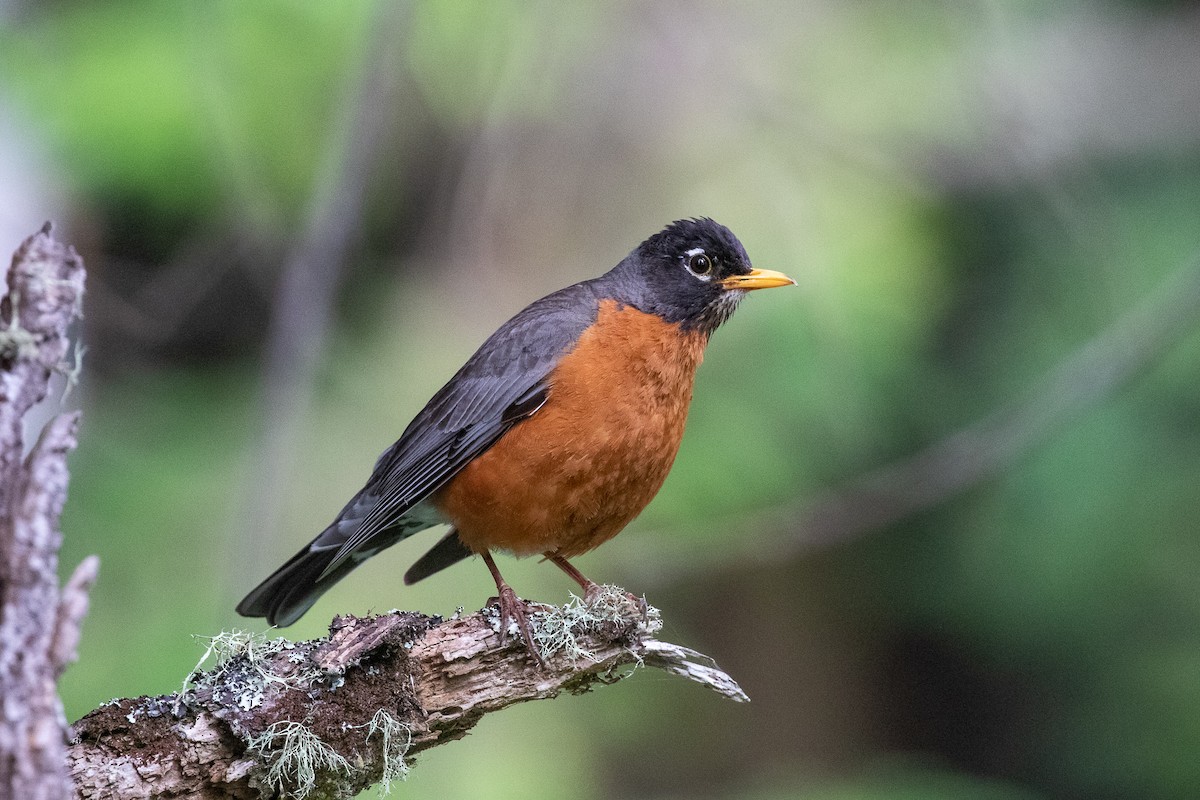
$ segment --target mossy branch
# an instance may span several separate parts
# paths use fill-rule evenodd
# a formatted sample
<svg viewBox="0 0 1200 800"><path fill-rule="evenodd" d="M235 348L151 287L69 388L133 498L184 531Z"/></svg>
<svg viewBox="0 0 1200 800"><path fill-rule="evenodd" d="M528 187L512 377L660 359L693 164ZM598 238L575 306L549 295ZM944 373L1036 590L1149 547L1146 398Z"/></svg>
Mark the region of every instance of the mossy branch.
<svg viewBox="0 0 1200 800"><path fill-rule="evenodd" d="M514 634L501 646L495 605L473 614L444 619L408 612L335 619L325 639L295 642L242 633L226 633L212 639L206 657L216 656L216 666L192 673L178 694L112 701L77 722L68 760L81 798L133 799L167 796L246 799L279 796L303 798L349 798L371 784L403 779L412 758L423 750L464 736L484 714L521 702L581 692L619 680L640 665L657 667L688 678L740 702L747 699L737 683L697 652L654 639L661 626L657 609L644 610L617 587L606 587L590 604L577 599L560 608L530 605L530 613L545 664L540 667Z"/></svg>

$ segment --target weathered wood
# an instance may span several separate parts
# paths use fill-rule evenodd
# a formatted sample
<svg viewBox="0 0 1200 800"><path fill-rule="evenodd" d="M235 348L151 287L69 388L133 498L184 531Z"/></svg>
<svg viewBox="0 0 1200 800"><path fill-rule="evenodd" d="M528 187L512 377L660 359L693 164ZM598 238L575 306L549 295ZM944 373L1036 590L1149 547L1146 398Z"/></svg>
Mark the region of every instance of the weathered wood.
<svg viewBox="0 0 1200 800"><path fill-rule="evenodd" d="M74 795L65 764L67 728L55 682L75 654L80 625L87 608L87 592L99 564L93 557L82 563L63 592L58 587L59 518L68 492L67 454L74 448L78 414L69 413L52 418L27 456L24 451L25 415L46 397L52 373L72 370L65 362L69 347L69 328L80 311L85 271L77 253L52 238L49 223L17 249L6 277L6 292L0 302L0 797L27 800L60 800Z"/></svg>
<svg viewBox="0 0 1200 800"><path fill-rule="evenodd" d="M464 736L484 714L521 702L580 692L620 679L638 665L656 666L697 681L735 700L748 699L734 681L697 653L653 638L661 626L656 610L645 613L621 590L609 586L591 605L575 600L561 608L529 607L545 665L540 668L513 635L506 646L499 644L497 608L446 620L400 611L371 618L338 617L326 639L293 643L242 634L223 634L212 642L219 663L207 672L196 673L182 694L113 701L79 720L69 762L82 799L175 797L236 800L272 796L348 798L375 782L400 779L415 753Z"/></svg>

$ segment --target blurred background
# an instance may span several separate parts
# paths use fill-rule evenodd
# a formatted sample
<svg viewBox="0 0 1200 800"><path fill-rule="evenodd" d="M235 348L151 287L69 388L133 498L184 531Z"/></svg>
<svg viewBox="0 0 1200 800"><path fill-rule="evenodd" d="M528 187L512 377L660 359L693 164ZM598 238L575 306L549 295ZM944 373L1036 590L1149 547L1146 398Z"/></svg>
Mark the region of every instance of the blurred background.
<svg viewBox="0 0 1200 800"><path fill-rule="evenodd" d="M668 622L663 636L713 655L754 699L740 707L652 670L591 695L520 707L486 718L466 740L427 753L393 797L597 799L1196 798L1200 793L1200 546L1196 534L1200 441L1200 5L1190 2L1048 0L560 3L540 0L105 2L0 1L0 249L8 253L49 218L89 264L83 380L65 402L85 410L65 524L64 571L93 552L103 561L80 656L61 684L72 720L111 697L174 691L205 648L195 637L248 625L232 609L246 591L325 526L422 404L498 324L537 296L608 269L644 238L679 216L710 215L737 232L757 265L788 271L800 288L752 295L710 345L678 464L659 497L627 533L577 563L588 575L646 593ZM471 561L410 589L399 578L437 533L396 546L333 590L287 636L320 636L334 613L404 608L443 614L480 607L494 589L483 565ZM524 597L563 603L573 585L547 565L504 559L503 572Z"/></svg>

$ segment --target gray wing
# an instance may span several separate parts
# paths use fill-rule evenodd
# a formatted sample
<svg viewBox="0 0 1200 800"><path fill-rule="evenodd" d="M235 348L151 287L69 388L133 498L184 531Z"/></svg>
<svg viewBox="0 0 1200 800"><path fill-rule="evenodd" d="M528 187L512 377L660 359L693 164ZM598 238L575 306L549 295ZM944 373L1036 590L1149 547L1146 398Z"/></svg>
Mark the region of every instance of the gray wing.
<svg viewBox="0 0 1200 800"><path fill-rule="evenodd" d="M383 453L365 487L313 545L322 549L337 548L337 553L322 574L329 574L354 553L374 551L399 540L378 541L382 535L403 526L403 517L450 480L459 470L494 444L511 426L535 413L547 399L547 379L563 354L571 349L583 331L595 320L598 302L587 281L564 289L532 304L498 329L418 414L395 444Z"/></svg>

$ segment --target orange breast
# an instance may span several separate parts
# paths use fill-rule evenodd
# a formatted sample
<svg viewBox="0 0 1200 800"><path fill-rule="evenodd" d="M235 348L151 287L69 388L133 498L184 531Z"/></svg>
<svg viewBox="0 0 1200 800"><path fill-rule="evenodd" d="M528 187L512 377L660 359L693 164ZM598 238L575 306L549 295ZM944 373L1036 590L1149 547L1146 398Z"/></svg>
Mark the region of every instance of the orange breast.
<svg viewBox="0 0 1200 800"><path fill-rule="evenodd" d="M554 551L568 558L590 550L618 533L650 502L667 476L682 438L696 371L707 339L702 333L685 332L653 315L603 300L597 319L551 374L547 403L533 416L515 426L490 449L468 465L434 497L434 503L456 527L463 542L473 550L502 549L521 555Z"/></svg>

